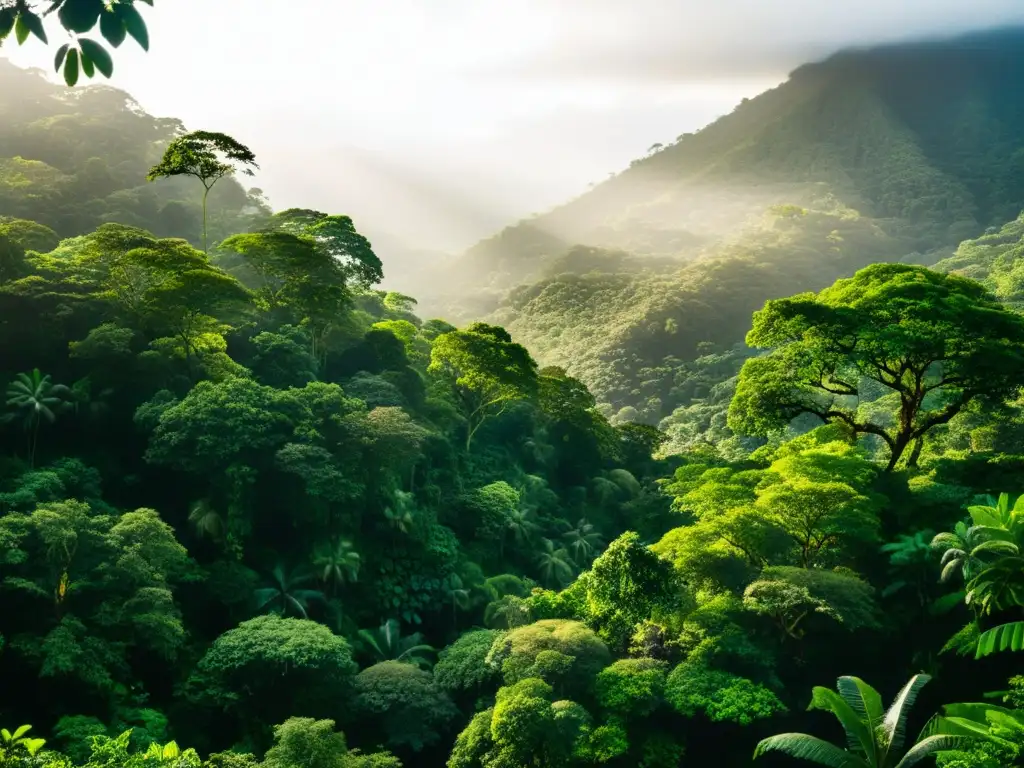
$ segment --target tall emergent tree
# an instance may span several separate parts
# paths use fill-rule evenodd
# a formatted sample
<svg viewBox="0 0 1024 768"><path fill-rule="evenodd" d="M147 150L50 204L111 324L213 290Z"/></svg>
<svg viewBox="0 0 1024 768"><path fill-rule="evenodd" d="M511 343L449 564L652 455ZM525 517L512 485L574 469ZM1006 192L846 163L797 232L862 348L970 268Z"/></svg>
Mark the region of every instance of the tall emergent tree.
<svg viewBox="0 0 1024 768"><path fill-rule="evenodd" d="M466 329L443 334L434 341L428 371L447 381L454 397L467 422L467 429L465 446L468 453L474 435L486 420L501 414L511 403L533 395L537 390L537 365L524 347L512 341L510 334L503 328L478 322L470 325Z"/></svg>
<svg viewBox="0 0 1024 768"><path fill-rule="evenodd" d="M905 264L875 264L818 293L770 301L754 315L754 326L745 339L749 346L772 349L770 353L745 361L729 414L729 426L738 433L760 436L782 428L801 414L814 414L826 422L843 422L857 434L876 434L889 448L888 470L892 470L912 443L911 463L915 462L924 435L935 426L948 422L974 400L1001 401L1018 389L1024 377L1024 318L1002 307L985 287L971 280ZM880 391L879 405L891 404L889 419L864 416L857 411L872 390Z"/></svg>
<svg viewBox="0 0 1024 768"><path fill-rule="evenodd" d="M0 47L13 30L19 45L23 45L31 34L45 44L49 43L43 18L55 13L62 28L72 36L77 44L65 43L58 49L54 62L55 70L59 72L63 66L65 82L72 87L78 82L80 72L91 78L97 69L108 78L112 76L113 64L109 53L95 40L78 36L90 31L98 25L100 33L112 47L117 48L130 35L148 52L149 40L147 27L133 0L113 0L109 2L97 0L0 0ZM151 6L154 0L139 0Z"/></svg>
<svg viewBox="0 0 1024 768"><path fill-rule="evenodd" d="M176 176L191 176L199 179L204 188L202 203L203 213L203 250L208 253L207 212L207 199L211 189L221 179L238 171L246 175L253 176L252 168L259 168L254 155L249 149L231 137L221 133L202 131L195 131L176 138L168 145L160 162L149 171L146 179L150 181Z"/></svg>

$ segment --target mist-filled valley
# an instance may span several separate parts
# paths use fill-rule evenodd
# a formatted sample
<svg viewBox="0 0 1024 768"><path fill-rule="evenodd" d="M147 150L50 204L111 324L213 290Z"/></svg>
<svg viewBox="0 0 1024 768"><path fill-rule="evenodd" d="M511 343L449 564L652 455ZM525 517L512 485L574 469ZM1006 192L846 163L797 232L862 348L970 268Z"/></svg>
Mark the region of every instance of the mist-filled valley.
<svg viewBox="0 0 1024 768"><path fill-rule="evenodd" d="M327 164L290 171L310 178L310 207L282 207L258 185L268 162L243 133L151 114L128 92L103 81L158 34L148 2L61 0L53 5L0 0L2 46L47 45L52 71L0 65L0 768L542 768L823 765L832 768L1005 768L1024 764L1024 356L1024 30L1015 28L843 50L794 69L787 79L699 129L662 144L560 205L500 229L460 253L366 229L348 210L320 210L313 191L346 181Z"/></svg>

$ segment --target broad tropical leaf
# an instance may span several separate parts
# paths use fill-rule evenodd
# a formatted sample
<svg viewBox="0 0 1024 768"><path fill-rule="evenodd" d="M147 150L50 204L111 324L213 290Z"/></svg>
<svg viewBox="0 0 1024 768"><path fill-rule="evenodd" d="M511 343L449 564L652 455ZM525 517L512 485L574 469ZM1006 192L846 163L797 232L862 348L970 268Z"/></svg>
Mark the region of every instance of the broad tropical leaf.
<svg viewBox="0 0 1024 768"><path fill-rule="evenodd" d="M854 710L872 732L881 724L885 713L883 702L878 691L861 679L851 676L843 676L838 679L837 686L839 693L843 698Z"/></svg>
<svg viewBox="0 0 1024 768"><path fill-rule="evenodd" d="M831 712L839 721L843 727L847 737L849 748L858 750L870 759L874 756L875 751L874 733L872 729L851 705L846 697L830 689L822 687L815 687L812 692L812 699L808 709L817 709ZM879 701L879 714L881 711L881 706ZM880 718L873 723L878 724Z"/></svg>
<svg viewBox="0 0 1024 768"><path fill-rule="evenodd" d="M982 658L998 651L1024 651L1024 621L1019 621L998 626L982 633L979 637L977 643L976 658Z"/></svg>
<svg viewBox="0 0 1024 768"><path fill-rule="evenodd" d="M796 733L786 733L767 738L758 743L754 755L755 759L770 751L778 751L798 759L808 760L830 768L873 768L870 764L861 758L826 741L809 735Z"/></svg>
<svg viewBox="0 0 1024 768"><path fill-rule="evenodd" d="M955 735L935 735L924 739L913 746L894 768L909 768L923 760L942 752L959 750L963 749L974 741L971 737Z"/></svg>

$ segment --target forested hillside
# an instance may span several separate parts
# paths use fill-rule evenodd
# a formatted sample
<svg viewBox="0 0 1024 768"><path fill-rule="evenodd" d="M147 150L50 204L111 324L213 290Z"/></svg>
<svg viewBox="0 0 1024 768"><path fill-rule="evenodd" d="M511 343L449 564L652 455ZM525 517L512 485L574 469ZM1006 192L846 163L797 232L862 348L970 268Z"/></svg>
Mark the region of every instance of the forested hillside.
<svg viewBox="0 0 1024 768"><path fill-rule="evenodd" d="M592 389L606 413L653 424L692 404L693 385L664 371L693 364L703 348L727 349L742 341L750 312L766 300L800 290L814 290L879 260L931 263L953 251L959 242L1015 217L1024 205L1022 172L1024 33L1013 31L977 35L953 41L848 52L796 70L785 84L737 106L733 112L697 132L667 143L565 206L509 228L469 250L441 280L416 279L424 305L464 319L491 317L525 341L543 363L563 365ZM628 252L636 265L656 257L646 269L616 269L603 259L562 258L578 245ZM433 285L449 295L435 297Z"/></svg>
<svg viewBox="0 0 1024 768"><path fill-rule="evenodd" d="M970 199L973 229L1016 205L1014 179L983 187L994 165L949 165L916 224L908 198L878 198L867 213L843 203L750 207L758 227L682 266L666 251L579 245L543 263L537 284L517 288L493 320L460 325L420 315L415 297L377 289L388 269L351 217L309 209L276 210L232 180L258 162L241 139L154 119L114 88L69 90L8 67L7 111L0 119L7 164L9 185L0 204L0 383L0 768L675 768L681 765L799 765L801 760L835 768L1007 768L1024 765L1024 555L1024 318L1017 309L1023 219L997 225L930 269L920 248L963 233L929 207ZM626 407L612 421L582 378ZM674 407L665 431L629 419L653 419ZM814 164L814 136L800 133L809 156L784 165ZM1017 146L997 130L989 151Z"/></svg>
<svg viewBox="0 0 1024 768"><path fill-rule="evenodd" d="M42 72L21 70L0 57L0 203L0 212L6 216L33 219L53 229L61 237L83 234L106 222L116 222L144 228L159 236L185 237L198 246L202 237L202 187L179 179L160 185L146 183L146 173L160 159L161 145L185 131L179 119L155 118L145 113L130 95L116 89L99 85L77 91L49 83ZM209 199L210 233L219 238L244 228L256 217L270 212L259 190L246 191L234 178L228 178L214 188Z"/></svg>

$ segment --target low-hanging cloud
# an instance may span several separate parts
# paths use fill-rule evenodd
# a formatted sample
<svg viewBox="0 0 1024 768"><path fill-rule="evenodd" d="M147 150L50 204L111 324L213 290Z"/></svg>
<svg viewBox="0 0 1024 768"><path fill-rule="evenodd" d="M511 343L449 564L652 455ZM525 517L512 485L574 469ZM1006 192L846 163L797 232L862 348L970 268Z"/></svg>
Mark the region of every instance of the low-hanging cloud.
<svg viewBox="0 0 1024 768"><path fill-rule="evenodd" d="M842 48L952 35L999 26L1024 24L1024 3L1020 0L720 0L712 3L677 0L531 0L537 13L546 13L546 43L501 64L480 69L478 77L611 82L621 80L623 84L679 82L753 78L784 74L806 61L820 59Z"/></svg>

